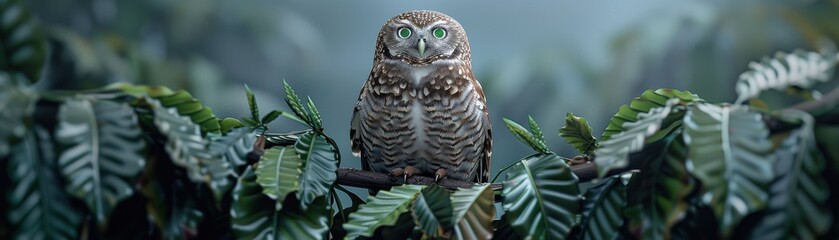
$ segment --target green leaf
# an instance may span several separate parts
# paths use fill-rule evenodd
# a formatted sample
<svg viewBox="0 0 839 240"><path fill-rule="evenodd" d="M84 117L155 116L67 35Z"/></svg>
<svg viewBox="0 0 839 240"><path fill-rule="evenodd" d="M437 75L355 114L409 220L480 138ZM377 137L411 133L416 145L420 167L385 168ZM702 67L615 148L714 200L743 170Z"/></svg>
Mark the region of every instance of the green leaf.
<svg viewBox="0 0 839 240"><path fill-rule="evenodd" d="M492 236L493 239L499 239L514 240L525 239L517 233L512 227L510 223L506 214L503 214L500 219L494 221L493 224L495 229Z"/></svg>
<svg viewBox="0 0 839 240"><path fill-rule="evenodd" d="M685 163L689 151L686 147L683 139L680 122L679 128L661 140L646 145L642 151L634 153L631 157L634 161L643 160L638 168L641 172L632 175L626 191L626 208L623 212L627 218L630 232L640 233L642 235L636 237L646 239L672 239L671 228L685 216L688 206L688 195L695 190L695 184L688 172ZM683 114L673 114L681 116Z"/></svg>
<svg viewBox="0 0 839 240"><path fill-rule="evenodd" d="M61 146L58 162L67 192L72 196L82 200L94 216L96 222L103 226L107 223L112 210L122 200L132 195L134 191L132 179L136 177L145 164L141 152L145 146L142 132L138 124L138 119L131 107L126 104L107 100L93 101L82 99L69 99L59 108L58 119L59 123L56 130L56 140Z"/></svg>
<svg viewBox="0 0 839 240"><path fill-rule="evenodd" d="M528 119L528 121L530 129L530 131L533 135L535 139L543 143L545 143L545 139L543 135L541 130L533 118L529 114Z"/></svg>
<svg viewBox="0 0 839 240"><path fill-rule="evenodd" d="M544 141L541 141L538 136L542 136L541 132L537 135L513 121L509 119L503 118L505 124L512 134L519 140L532 148L537 152L547 154L551 153ZM538 131L538 126L536 128Z"/></svg>
<svg viewBox="0 0 839 240"><path fill-rule="evenodd" d="M774 168L776 176L769 189L769 197L766 214L760 221L754 229L751 237L755 239L817 239L828 231L834 221L833 217L827 210L829 193L827 184L822 177L822 172L825 167L825 160L816 148L813 127L814 121L810 115L799 111L787 110L781 113L783 118L791 118L804 123L801 127L792 131L789 136L785 138L776 152L777 159Z"/></svg>
<svg viewBox="0 0 839 240"><path fill-rule="evenodd" d="M15 75L20 74L26 78L30 84L38 81L44 65L47 51L46 42L43 35L42 29L30 12L24 1L20 0L9 0L0 3L0 36L2 36L2 41L0 41L0 71L8 71Z"/></svg>
<svg viewBox="0 0 839 240"><path fill-rule="evenodd" d="M10 145L25 135L27 127L26 121L32 114L35 109L34 107L38 97L33 91L17 82L10 76L0 71L0 123L0 153L0 158L9 154Z"/></svg>
<svg viewBox="0 0 839 240"><path fill-rule="evenodd" d="M588 189L585 194L585 199L582 212L582 221L580 222L581 232L579 239L616 239L619 234L619 229L624 221L622 214L626 204L626 191L620 176L613 176Z"/></svg>
<svg viewBox="0 0 839 240"><path fill-rule="evenodd" d="M407 214L409 210L409 206L419 194L424 187L420 185L404 185L395 187L388 191L379 191L376 196L370 195L366 204L361 206L358 211L350 214L348 222L344 224L347 234L347 239L355 239L362 236L371 237L379 227L394 226L401 215Z"/></svg>
<svg viewBox="0 0 839 240"><path fill-rule="evenodd" d="M566 238L568 234L576 223L576 216L579 212L581 197L577 178L559 156L552 154L538 154L529 157L515 165L507 171L507 179L503 183L503 189L502 193L503 199L502 205L512 226L520 235L532 237L534 239L557 239Z"/></svg>
<svg viewBox="0 0 839 240"><path fill-rule="evenodd" d="M223 144L218 146L211 146L214 141L226 142L233 145L236 137L227 137L214 133L208 133L205 139L201 131L203 127L194 122L189 112L183 115L174 107L168 108L163 105L164 98L158 101L151 99L145 99L150 101L150 106L153 112L153 121L159 132L166 137L165 149L174 164L185 169L190 181L206 184L212 190L216 200L220 200L232 186L233 182L235 163L231 164L228 158L244 158L244 154L239 157L228 156L227 152L232 145ZM212 122L218 125L218 121L213 117L205 122ZM181 106L177 103L172 106ZM203 109L198 112L205 112Z"/></svg>
<svg viewBox="0 0 839 240"><path fill-rule="evenodd" d="M792 53L777 52L773 58L764 57L760 62L752 62L748 64L749 70L741 74L737 82L735 90L739 96L735 104L739 104L748 99L757 97L759 94L770 89L780 90L784 90L790 87L794 87L808 88L818 82L825 82L831 79L833 72L839 58L837 58L835 53L829 53L821 54L814 52L807 52L798 50Z"/></svg>
<svg viewBox="0 0 839 240"><path fill-rule="evenodd" d="M8 160L8 167L5 172L11 180L11 185L6 196L9 211L6 216L12 225L14 239L78 239L79 226L82 220L82 214L72 206L69 198L61 188L61 184L56 173L55 158L51 139L49 133L43 128L36 126L33 132L26 134L23 140L14 146L14 154Z"/></svg>
<svg viewBox="0 0 839 240"><path fill-rule="evenodd" d="M455 225L453 239L489 239L493 233L492 221L495 216L494 193L488 183L483 185L476 185L470 188L465 188L459 189L451 194L451 204L453 208L453 216L452 221Z"/></svg>
<svg viewBox="0 0 839 240"><path fill-rule="evenodd" d="M283 113L282 111L274 110L264 116L261 121L263 124L267 124L273 121L277 118Z"/></svg>
<svg viewBox="0 0 839 240"><path fill-rule="evenodd" d="M252 150L256 137L254 129L248 128L237 128L228 132L223 136L211 138L206 148L210 157L202 160L208 172L219 177L209 179L208 183L216 196L217 201L222 198L233 186L231 177L235 177L242 172L247 164L247 154ZM220 176L227 176L225 179ZM229 170L233 170L232 175Z"/></svg>
<svg viewBox="0 0 839 240"><path fill-rule="evenodd" d="M320 114L310 97L308 97L307 105L308 107L309 112L308 113L310 121L311 119L312 127L315 129L322 129L322 122Z"/></svg>
<svg viewBox="0 0 839 240"><path fill-rule="evenodd" d="M243 174L233 191L233 200L230 212L233 235L238 239L325 239L329 229L329 218L330 208L325 197L315 199L308 211L303 211L295 206L297 199L292 196L285 199L284 208L280 211L276 210L274 200L262 194L262 188L257 182L257 178L251 168L247 168Z"/></svg>
<svg viewBox="0 0 839 240"><path fill-rule="evenodd" d="M256 120L254 121L259 121L259 117L260 115L258 105L254 94L247 84L244 84L244 86L248 103L251 115L251 119ZM260 123L264 123L264 121L262 122L258 122Z"/></svg>
<svg viewBox="0 0 839 240"><path fill-rule="evenodd" d="M622 127L622 130L608 139L600 142L600 148L596 149L594 153L597 157L595 162L599 176L603 177L610 171L614 169L620 169L626 167L629 163L630 154L642 150L646 144L667 135L681 127L681 119L684 115L684 111L682 107L673 107L680 102L677 99L667 100L666 104L661 107L651 109L647 112L638 113L633 121L625 122Z"/></svg>
<svg viewBox="0 0 839 240"><path fill-rule="evenodd" d="M720 222L721 235L726 238L745 216L764 208L768 198L767 187L774 177L772 166L775 161L774 147L769 135L769 131L762 120L762 115L745 107L718 106L703 103L692 106L685 117L684 123L686 127L684 137L685 141L691 150L689 156L689 163L694 167L687 169L702 182L700 197L704 203L712 207L717 218Z"/></svg>
<svg viewBox="0 0 839 240"><path fill-rule="evenodd" d="M231 130L237 128L244 127L246 126L237 119L228 117L227 118L221 119L219 120L219 124L221 128L221 133L226 134L231 131Z"/></svg>
<svg viewBox="0 0 839 240"><path fill-rule="evenodd" d="M698 102L704 102L704 100L693 94L688 91L682 91L670 89L658 89L654 91L650 90L644 91L641 96L632 100L630 104L621 106L618 112L611 118L607 127L601 137L601 143L609 139L614 135L624 131L627 128L623 125L628 122L636 122L638 113L648 112L654 108L664 107L669 99L679 99L679 105L687 105Z"/></svg>
<svg viewBox="0 0 839 240"><path fill-rule="evenodd" d="M301 189L299 179L301 172L302 161L291 147L273 147L265 152L260 159L258 166L255 172L256 176L256 181L262 188L262 192L267 196L276 201L276 210L281 210L284 202L288 195Z"/></svg>
<svg viewBox="0 0 839 240"><path fill-rule="evenodd" d="M585 118L575 116L573 113L567 113L565 118L566 124L559 131L559 136L561 136L581 154L585 155L589 155L598 147L596 138L592 135L592 129Z"/></svg>
<svg viewBox="0 0 839 240"><path fill-rule="evenodd" d="M261 126L261 124L257 121L253 119L249 118L242 118L242 123L246 126L253 128L256 128Z"/></svg>
<svg viewBox="0 0 839 240"><path fill-rule="evenodd" d="M294 148L303 163L302 172L299 176L300 189L297 193L297 198L300 199L301 208L305 210L308 209L308 205L316 198L326 196L337 178L338 163L335 153L336 150L326 140L323 136L313 132L309 132L300 136L299 140L295 143Z"/></svg>
<svg viewBox="0 0 839 240"><path fill-rule="evenodd" d="M452 218L453 212L452 204L450 198L451 193L437 185L433 184L423 189L416 199L411 205L411 213L416 224L426 235L432 238L444 237L448 237L451 233L453 226Z"/></svg>
<svg viewBox="0 0 839 240"><path fill-rule="evenodd" d="M302 104L298 96L287 82L284 79L283 83L284 85L284 89L286 96L286 101L287 105L291 108L293 112L297 117L310 126L314 126L312 123L312 119L310 119L310 116L305 109Z"/></svg>
<svg viewBox="0 0 839 240"><path fill-rule="evenodd" d="M169 111L176 111L177 114L183 116L188 116L192 122L199 126L202 134L206 134L208 133L220 135L221 133L221 127L216 119L217 119L210 108L202 105L200 101L193 98L187 91L181 90L173 94L155 97L163 107L173 109Z"/></svg>

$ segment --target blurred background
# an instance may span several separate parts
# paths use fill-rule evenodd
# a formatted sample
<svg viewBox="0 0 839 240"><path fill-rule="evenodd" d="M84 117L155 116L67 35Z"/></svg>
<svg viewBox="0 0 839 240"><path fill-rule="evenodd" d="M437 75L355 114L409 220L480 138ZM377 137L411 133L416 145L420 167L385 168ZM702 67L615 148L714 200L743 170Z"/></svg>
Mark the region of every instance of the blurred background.
<svg viewBox="0 0 839 240"><path fill-rule="evenodd" d="M53 89L90 89L116 82L167 86L174 89L186 89L221 117L248 117L243 82L254 89L263 112L273 109L288 110L283 101L282 80L288 81L300 95L310 95L324 116L326 133L337 140L343 154L343 167L359 167L359 161L349 153L349 124L353 106L360 90L370 71L377 32L386 20L403 11L421 9L441 11L458 20L466 29L471 43L474 69L486 92L494 129L493 173L533 151L512 136L503 125L502 116L523 123L530 114L539 122L551 148L567 158L577 153L556 135L568 111L589 119L598 137L619 107L649 88L673 88L690 91L711 102L729 102L734 100L734 82L749 62L778 51L817 50L839 38L839 1L776 0L710 1L671 0L531 1L517 3L497 0L429 1L286 1L156 0L140 1L86 0L72 1L34 0L29 3L35 15L47 27L51 38L51 66L39 87ZM273 123L270 131L279 132L303 129L303 125L284 120Z"/></svg>

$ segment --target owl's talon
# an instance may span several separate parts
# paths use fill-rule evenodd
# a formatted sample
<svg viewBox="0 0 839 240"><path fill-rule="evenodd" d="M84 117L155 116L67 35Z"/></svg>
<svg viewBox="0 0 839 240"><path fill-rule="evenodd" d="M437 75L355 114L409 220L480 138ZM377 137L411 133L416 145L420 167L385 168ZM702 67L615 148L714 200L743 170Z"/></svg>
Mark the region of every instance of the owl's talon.
<svg viewBox="0 0 839 240"><path fill-rule="evenodd" d="M445 168L438 168L435 175L435 182L437 182L442 179L446 177L447 171Z"/></svg>

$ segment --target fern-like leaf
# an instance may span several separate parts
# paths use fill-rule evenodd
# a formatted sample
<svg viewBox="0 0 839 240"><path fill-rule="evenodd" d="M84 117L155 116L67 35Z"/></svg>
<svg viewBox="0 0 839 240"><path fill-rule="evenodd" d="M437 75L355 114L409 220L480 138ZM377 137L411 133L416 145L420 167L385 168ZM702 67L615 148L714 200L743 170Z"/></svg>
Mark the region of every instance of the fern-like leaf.
<svg viewBox="0 0 839 240"><path fill-rule="evenodd" d="M589 155L598 147L597 140L592 133L592 129L586 119L575 115L572 113L566 113L566 124L559 131L559 135L562 137L580 153L580 154Z"/></svg>
<svg viewBox="0 0 839 240"><path fill-rule="evenodd" d="M821 54L813 52L796 51L792 53L778 53L772 58L765 57L759 62L752 62L748 64L749 70L741 74L736 85L736 90L738 97L735 103L739 104L748 99L757 97L760 93L770 89L781 90L794 86L804 88L808 88L818 82L823 82L829 80L839 59L839 54Z"/></svg>

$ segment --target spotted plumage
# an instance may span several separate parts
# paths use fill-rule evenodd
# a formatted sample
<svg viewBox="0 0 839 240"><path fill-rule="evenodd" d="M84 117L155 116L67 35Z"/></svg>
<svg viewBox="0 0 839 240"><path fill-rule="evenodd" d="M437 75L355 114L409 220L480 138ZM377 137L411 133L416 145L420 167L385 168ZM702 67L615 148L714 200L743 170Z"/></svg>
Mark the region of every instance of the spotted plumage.
<svg viewBox="0 0 839 240"><path fill-rule="evenodd" d="M353 112L350 134L353 154L361 157L363 169L398 175L418 174L433 177L447 177L451 179L479 182L488 182L491 151L491 128L484 93L472 70L469 43L463 28L457 21L442 13L431 11L411 11L397 15L386 22L379 33L371 72L361 91Z"/></svg>

